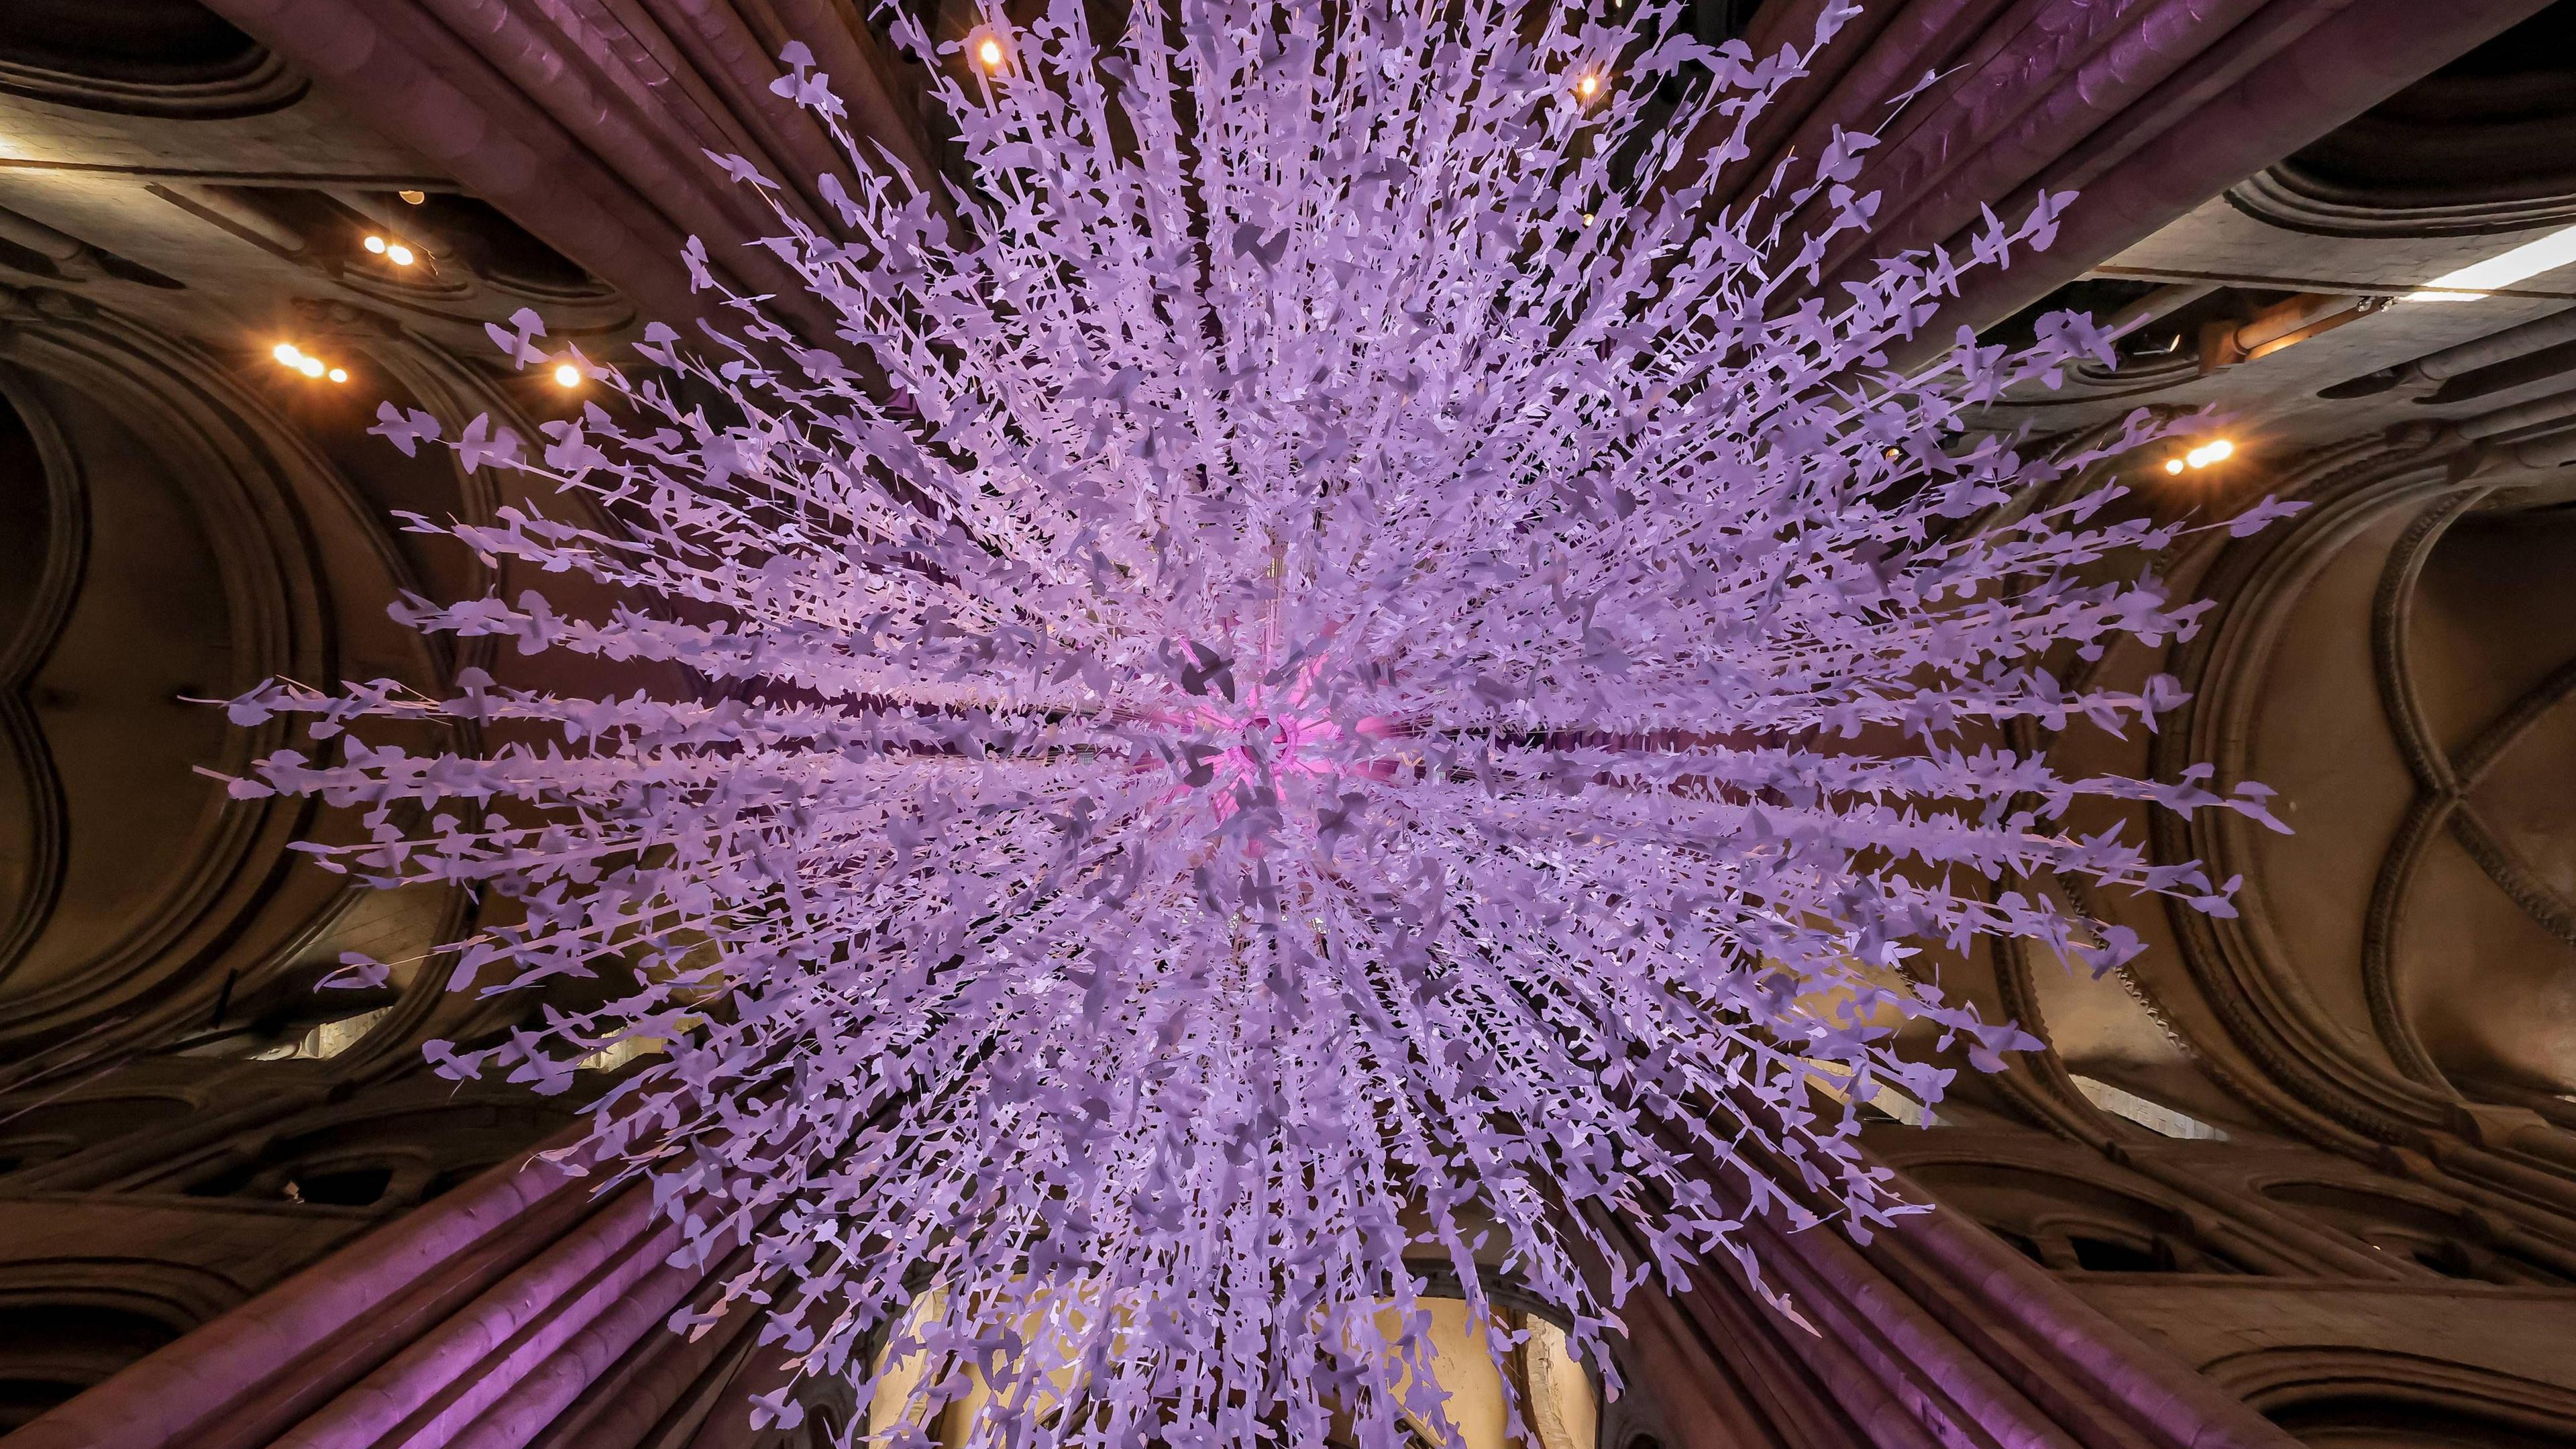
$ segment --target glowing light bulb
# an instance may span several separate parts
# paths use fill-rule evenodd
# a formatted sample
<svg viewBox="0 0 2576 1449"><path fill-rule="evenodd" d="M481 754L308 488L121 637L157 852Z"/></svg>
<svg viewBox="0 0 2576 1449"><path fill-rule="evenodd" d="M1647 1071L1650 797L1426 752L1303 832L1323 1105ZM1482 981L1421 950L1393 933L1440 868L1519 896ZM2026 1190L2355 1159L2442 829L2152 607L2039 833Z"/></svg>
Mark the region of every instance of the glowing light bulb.
<svg viewBox="0 0 2576 1449"><path fill-rule="evenodd" d="M386 250L387 258L398 266L411 266L415 260L415 253L408 247L399 243L389 244Z"/></svg>
<svg viewBox="0 0 2576 1449"><path fill-rule="evenodd" d="M2223 438L2211 441L2205 448L2209 461L2214 462L2221 461L2232 455L2234 448L2231 441Z"/></svg>
<svg viewBox="0 0 2576 1449"><path fill-rule="evenodd" d="M426 201L425 192L417 189L399 189L396 194L405 203L413 205L421 205Z"/></svg>
<svg viewBox="0 0 2576 1449"><path fill-rule="evenodd" d="M371 253L381 255L386 253L389 245L384 237L378 235L371 234L364 238L364 248Z"/></svg>
<svg viewBox="0 0 2576 1449"><path fill-rule="evenodd" d="M583 374L580 368L572 363L566 362L558 365L553 369L552 376L557 385L568 389L579 386L583 380Z"/></svg>
<svg viewBox="0 0 2576 1449"><path fill-rule="evenodd" d="M2165 471L2172 475L2178 475L2184 471L2186 465L2183 459L2179 458L2168 459L2165 465Z"/></svg>
<svg viewBox="0 0 2576 1449"><path fill-rule="evenodd" d="M986 37L976 48L977 59L988 69L998 69L1003 62L1005 53L997 39Z"/></svg>
<svg viewBox="0 0 2576 1449"><path fill-rule="evenodd" d="M1601 80L1597 73L1587 73L1576 81L1575 90L1580 98L1587 101L1595 97L1601 87Z"/></svg>
<svg viewBox="0 0 2576 1449"><path fill-rule="evenodd" d="M300 351L294 344L287 342L279 342L272 350L272 355L280 364L292 367L298 364L302 355Z"/></svg>
<svg viewBox="0 0 2576 1449"><path fill-rule="evenodd" d="M301 358L295 365L298 370L309 378L318 378L324 375L324 364L317 358L308 355Z"/></svg>
<svg viewBox="0 0 2576 1449"><path fill-rule="evenodd" d="M345 368L334 367L329 370L328 375L329 380L335 384L344 383L348 380L349 375Z"/></svg>
<svg viewBox="0 0 2576 1449"><path fill-rule="evenodd" d="M1597 218L1594 213L1587 212L1582 214L1581 221L1583 226L1589 228L1596 224Z"/></svg>

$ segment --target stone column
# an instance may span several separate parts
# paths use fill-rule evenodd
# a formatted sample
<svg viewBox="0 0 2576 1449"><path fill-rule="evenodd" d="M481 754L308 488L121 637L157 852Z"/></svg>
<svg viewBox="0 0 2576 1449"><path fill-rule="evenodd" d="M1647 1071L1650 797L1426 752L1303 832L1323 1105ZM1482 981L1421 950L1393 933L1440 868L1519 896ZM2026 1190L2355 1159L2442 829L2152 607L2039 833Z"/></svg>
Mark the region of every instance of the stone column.
<svg viewBox="0 0 2576 1449"><path fill-rule="evenodd" d="M0 1440L9 1449L516 1449L538 1444L603 1449L716 1442L748 1424L748 1407L730 1382L751 1345L752 1311L736 1311L693 1339L663 1330L675 1308L712 1301L717 1281L743 1270L747 1248L712 1262L683 1251L679 1227L652 1210L649 1186L630 1182L602 1191L536 1152L505 1163L156 1352Z"/></svg>

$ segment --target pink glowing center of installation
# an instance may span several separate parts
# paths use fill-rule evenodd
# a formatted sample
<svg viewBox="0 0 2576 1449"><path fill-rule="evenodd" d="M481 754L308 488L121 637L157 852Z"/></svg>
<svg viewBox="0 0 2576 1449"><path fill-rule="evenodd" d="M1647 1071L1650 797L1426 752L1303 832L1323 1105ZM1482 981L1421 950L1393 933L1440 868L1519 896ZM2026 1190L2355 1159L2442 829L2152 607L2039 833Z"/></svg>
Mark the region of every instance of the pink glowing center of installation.
<svg viewBox="0 0 2576 1449"><path fill-rule="evenodd" d="M1299 779L1317 780L1349 773L1378 774L1364 764L1353 767L1345 742L1352 733L1375 739L1386 732L1377 720L1365 718L1349 729L1324 713L1313 698L1284 691L1269 701L1256 688L1239 704L1212 700L1152 717L1152 722L1170 731L1176 741L1170 757L1177 779L1165 803L1193 794L1203 797L1216 818L1223 821L1250 804L1275 804L1277 789Z"/></svg>

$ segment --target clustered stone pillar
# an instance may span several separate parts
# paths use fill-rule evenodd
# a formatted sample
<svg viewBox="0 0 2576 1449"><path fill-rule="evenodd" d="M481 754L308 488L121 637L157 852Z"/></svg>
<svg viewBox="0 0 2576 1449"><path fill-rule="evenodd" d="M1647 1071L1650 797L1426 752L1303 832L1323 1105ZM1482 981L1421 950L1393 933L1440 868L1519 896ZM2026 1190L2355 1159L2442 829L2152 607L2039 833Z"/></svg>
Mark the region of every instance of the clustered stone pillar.
<svg viewBox="0 0 2576 1449"><path fill-rule="evenodd" d="M749 1311L732 1312L692 1338L663 1329L674 1309L711 1303L718 1281L743 1269L748 1249L712 1259L652 1207L649 1186L631 1181L602 1192L539 1152L505 1163L154 1353L7 1436L7 1449L560 1449L628 1449L648 1443L678 1449L721 1449L749 1438L748 1381L761 1378Z"/></svg>
<svg viewBox="0 0 2576 1449"><path fill-rule="evenodd" d="M684 1252L682 1230L651 1208L649 1186L631 1182L601 1192L537 1152L503 1165L198 1329L0 1440L2 1449L743 1449L767 1437L753 1427L749 1397L776 1382L776 1353L758 1348L757 1313L737 1310L693 1338L663 1328L676 1308L706 1305L749 1256ZM1936 1449L1952 1445L2056 1446L2060 1449L2286 1449L2293 1441L2244 1405L2089 1306L2062 1284L1947 1208L1857 1242L1833 1225L1794 1232L1767 1218L1748 1228L1774 1287L1789 1294L1813 1331L1756 1299L1728 1269L1707 1267L1687 1294L1641 1293L1627 1309L1633 1404L1611 1406L1627 1443L1642 1429L1676 1449Z"/></svg>

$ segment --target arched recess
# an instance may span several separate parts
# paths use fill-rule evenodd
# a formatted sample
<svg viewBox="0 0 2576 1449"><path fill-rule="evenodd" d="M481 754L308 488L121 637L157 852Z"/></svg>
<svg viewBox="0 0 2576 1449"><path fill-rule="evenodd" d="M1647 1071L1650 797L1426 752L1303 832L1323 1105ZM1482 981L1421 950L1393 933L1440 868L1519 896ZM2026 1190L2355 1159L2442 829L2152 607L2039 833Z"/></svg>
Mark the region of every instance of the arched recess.
<svg viewBox="0 0 2576 1449"><path fill-rule="evenodd" d="M2561 224L2576 218L2576 4L2559 1L2225 193L2236 208L2278 227L2324 235L2403 237L2483 234Z"/></svg>
<svg viewBox="0 0 2576 1449"><path fill-rule="evenodd" d="M2412 549L2391 559L2374 619L2383 706L2399 726L2417 793L2375 884L2365 967L2385 1012L2422 1052L2424 1066L2447 1086L2496 1080L2551 1094L2576 1088L2576 847L2576 772L2568 768L2576 753L2576 513L2564 507L2520 508L2502 488L2419 513L2407 532Z"/></svg>
<svg viewBox="0 0 2576 1449"><path fill-rule="evenodd" d="M2459 1362L2388 1351L2339 1346L2287 1346L2252 1351L2206 1364L2203 1372L2301 1441L2318 1449L2568 1449L2576 1444L2576 1393L2564 1387Z"/></svg>
<svg viewBox="0 0 2576 1449"><path fill-rule="evenodd" d="M89 110L180 119L225 119L276 110L299 98L308 86L266 49L195 0L120 0L107 6L84 0L12 0L0 9L0 91Z"/></svg>
<svg viewBox="0 0 2576 1449"><path fill-rule="evenodd" d="M2390 1181L2361 1182L2296 1178L2267 1182L2258 1190L2267 1201L2336 1229L2392 1261L2404 1262L2445 1278L2512 1285L2576 1288L2576 1252L2533 1238L2491 1217L2406 1184Z"/></svg>
<svg viewBox="0 0 2576 1449"><path fill-rule="evenodd" d="M194 1265L142 1257L46 1257L0 1263L0 1436L244 1301L249 1295L223 1275Z"/></svg>
<svg viewBox="0 0 2576 1449"><path fill-rule="evenodd" d="M34 720L44 752L10 751L11 799L56 802L53 820L21 805L16 821L47 825L57 880L40 912L0 900L0 927L40 914L0 961L0 1058L23 1064L40 1051L77 1043L47 1070L136 1041L182 1039L291 972L349 902L339 881L296 865L292 842L332 828L330 817L300 804L231 801L198 767L234 772L289 742L282 723L241 730L199 699L222 699L274 674L311 680L387 675L436 688L436 660L380 610L412 580L385 523L301 434L215 357L67 297L44 293L18 303L0 345L0 381L12 406L58 440L48 479L48 557L78 541L76 579L15 683L18 724Z"/></svg>
<svg viewBox="0 0 2576 1449"><path fill-rule="evenodd" d="M2409 1069L2402 1034L2376 1002L2363 970L2374 876L2415 792L2401 745L2381 711L2371 622L2388 560L2419 511L2478 487L2451 458L2413 443L2372 443L2329 451L2267 482L2266 490L2307 501L2305 511L2253 538L2227 543L2204 577L2201 591L2217 605L2197 635L2173 651L2168 666L2193 697L2153 742L2151 768L2163 779L2206 761L2223 789L2251 779L2276 787L2287 836L2221 812L2155 813L2148 822L2159 858L2204 861L2213 879L2244 878L2233 918L2177 909L2164 914L2195 997L2255 1069L2234 1078L2260 1112L2326 1145L2357 1151L2443 1127L2457 1094Z"/></svg>
<svg viewBox="0 0 2576 1449"><path fill-rule="evenodd" d="M35 403L27 379L0 370L0 846L0 964L3 974L46 926L62 891L67 851L65 805L61 784L31 690L38 672L55 648L78 594L88 550L87 492L77 458L49 412Z"/></svg>
<svg viewBox="0 0 2576 1449"><path fill-rule="evenodd" d="M0 1123L0 1176L61 1158L86 1147L109 1142L196 1111L197 1103L179 1093L124 1093L41 1102L7 1111Z"/></svg>
<svg viewBox="0 0 2576 1449"><path fill-rule="evenodd" d="M529 1101L468 1097L389 1105L364 1101L322 1108L266 1128L242 1133L170 1163L113 1183L115 1190L396 1212L429 1200L570 1124L576 1108Z"/></svg>
<svg viewBox="0 0 2576 1449"><path fill-rule="evenodd" d="M1944 1205L1967 1216L2034 1261L2059 1272L2247 1274L2266 1272L2266 1265L2245 1254L2241 1245L2224 1241L2217 1222L2178 1199L2025 1165L1947 1157L1909 1160L1904 1170Z"/></svg>

